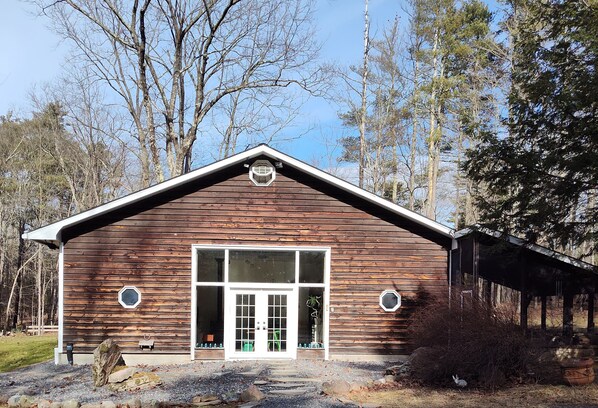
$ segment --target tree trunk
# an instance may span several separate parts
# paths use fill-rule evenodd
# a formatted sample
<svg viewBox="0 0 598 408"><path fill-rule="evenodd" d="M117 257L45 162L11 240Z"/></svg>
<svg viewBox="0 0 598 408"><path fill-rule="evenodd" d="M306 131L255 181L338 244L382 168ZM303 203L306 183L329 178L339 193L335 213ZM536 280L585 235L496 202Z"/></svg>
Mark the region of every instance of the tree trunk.
<svg viewBox="0 0 598 408"><path fill-rule="evenodd" d="M432 77L432 86L430 98L430 125L428 143L428 156L427 173L428 189L426 201L425 215L429 218L435 219L436 204L437 166L437 160L438 142L440 138L438 134L441 130L437 128L438 119L436 115L438 114L437 87L439 58L438 57L439 42L440 42L438 29L435 30L434 36L434 40L432 52L433 56Z"/></svg>
<svg viewBox="0 0 598 408"><path fill-rule="evenodd" d="M364 18L365 22L364 31L364 47L363 62L362 83L361 102L360 121L359 125L360 135L359 166L359 187L364 189L364 174L365 166L366 144L366 126L367 104L367 87L368 65L369 43L369 25L368 0L365 0L365 5Z"/></svg>

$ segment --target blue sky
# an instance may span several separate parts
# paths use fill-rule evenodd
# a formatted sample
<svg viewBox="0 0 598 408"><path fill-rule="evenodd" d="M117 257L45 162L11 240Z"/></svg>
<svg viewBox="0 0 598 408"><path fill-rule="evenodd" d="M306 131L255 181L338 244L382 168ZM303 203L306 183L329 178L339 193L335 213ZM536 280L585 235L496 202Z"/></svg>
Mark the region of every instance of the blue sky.
<svg viewBox="0 0 598 408"><path fill-rule="evenodd" d="M68 54L68 47L49 28L49 21L42 16L37 16L35 10L30 4L17 0L9 0L1 7L0 18L0 54L3 58L0 62L0 115L12 110L20 116L27 116L32 110L29 94L35 86L39 86L58 77ZM360 63L363 44L363 0L319 0L317 2L316 23L319 37L323 44L322 56L325 61L344 66ZM304 160L313 161L322 156L325 148L322 136L333 140L344 132L337 118L337 107L325 101L312 98L304 105L299 119L290 130L287 136L304 135L300 141L282 142L280 148ZM371 33L380 32L386 23L392 20L396 14L400 12L401 1L393 0L370 0Z"/></svg>

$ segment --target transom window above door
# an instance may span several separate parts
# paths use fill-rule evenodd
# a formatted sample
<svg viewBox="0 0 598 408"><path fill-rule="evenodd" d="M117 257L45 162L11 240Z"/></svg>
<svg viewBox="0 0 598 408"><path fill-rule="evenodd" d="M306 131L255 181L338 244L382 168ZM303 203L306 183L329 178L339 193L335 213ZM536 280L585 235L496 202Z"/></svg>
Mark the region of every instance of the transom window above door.
<svg viewBox="0 0 598 408"><path fill-rule="evenodd" d="M326 251L317 249L291 249L282 248L272 249L218 248L206 248L199 247L195 249L196 283L255 283L278 284L324 284Z"/></svg>

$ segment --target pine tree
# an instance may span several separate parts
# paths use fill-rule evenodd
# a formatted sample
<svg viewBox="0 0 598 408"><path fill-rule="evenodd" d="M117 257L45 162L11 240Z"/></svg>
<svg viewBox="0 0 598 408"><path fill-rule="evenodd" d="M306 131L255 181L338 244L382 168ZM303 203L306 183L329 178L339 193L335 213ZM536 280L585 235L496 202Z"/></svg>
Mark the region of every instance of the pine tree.
<svg viewBox="0 0 598 408"><path fill-rule="evenodd" d="M598 250L598 236L595 225L598 218L598 209L595 198L598 186L598 38L598 3L594 1L562 0L520 1L510 3L516 11L526 10L513 14L519 19L516 32L512 33L512 83L509 98L508 136L503 138L491 133L485 134L479 148L471 151L465 167L471 180L487 189L487 194L477 196L483 222L490 227L513 232L562 250L568 250L590 243L588 252Z"/></svg>

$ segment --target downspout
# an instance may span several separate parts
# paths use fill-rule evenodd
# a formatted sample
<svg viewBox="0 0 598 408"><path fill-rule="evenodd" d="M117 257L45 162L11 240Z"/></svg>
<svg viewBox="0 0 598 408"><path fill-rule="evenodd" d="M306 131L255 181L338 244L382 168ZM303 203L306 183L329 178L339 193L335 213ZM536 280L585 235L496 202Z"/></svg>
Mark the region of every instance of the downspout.
<svg viewBox="0 0 598 408"><path fill-rule="evenodd" d="M451 309L452 289L452 251L458 249L458 241L455 237L455 232L451 230L450 234L452 238L451 244L451 248L449 252L448 275L449 282L448 283L448 300L449 310Z"/></svg>

